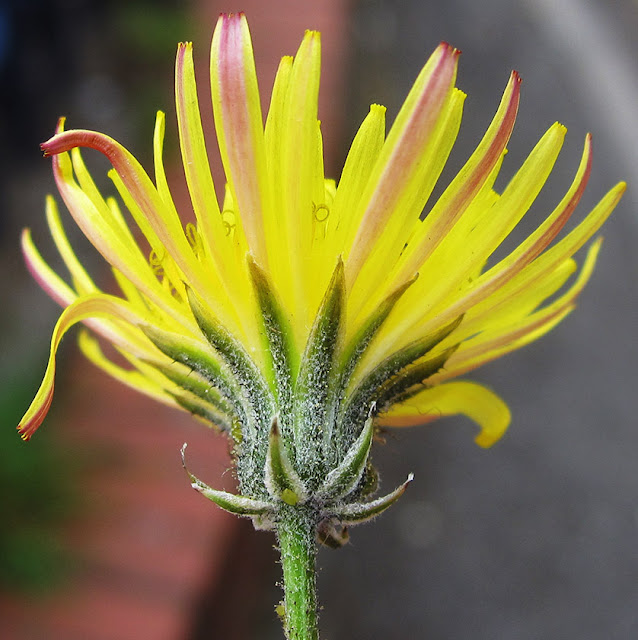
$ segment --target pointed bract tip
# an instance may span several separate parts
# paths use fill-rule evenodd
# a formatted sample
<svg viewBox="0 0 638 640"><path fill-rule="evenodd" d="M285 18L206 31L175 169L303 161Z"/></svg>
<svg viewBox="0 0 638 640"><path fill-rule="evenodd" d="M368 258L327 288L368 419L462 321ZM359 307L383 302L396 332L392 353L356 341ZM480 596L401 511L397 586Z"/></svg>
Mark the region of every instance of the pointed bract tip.
<svg viewBox="0 0 638 640"><path fill-rule="evenodd" d="M246 255L246 262L249 269L253 278L257 277L261 278L265 276L264 271L255 259L252 253L248 252Z"/></svg>
<svg viewBox="0 0 638 640"><path fill-rule="evenodd" d="M186 469L185 456L185 451L187 447L187 443L184 443L182 446L180 451L181 455L182 464L184 469Z"/></svg>
<svg viewBox="0 0 638 640"><path fill-rule="evenodd" d="M344 261L342 255L339 255L335 267L332 280L335 282L344 278L345 270Z"/></svg>

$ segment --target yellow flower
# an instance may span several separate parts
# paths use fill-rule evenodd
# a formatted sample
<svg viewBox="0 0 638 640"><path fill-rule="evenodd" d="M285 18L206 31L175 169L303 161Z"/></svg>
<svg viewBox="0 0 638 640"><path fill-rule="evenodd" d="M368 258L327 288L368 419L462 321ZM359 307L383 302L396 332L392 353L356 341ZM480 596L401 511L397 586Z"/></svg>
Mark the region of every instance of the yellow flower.
<svg viewBox="0 0 638 640"><path fill-rule="evenodd" d="M494 117L477 149L435 202L430 198L459 130L465 95L454 86L459 52L443 42L420 73L386 137L384 107L373 104L354 139L338 183L324 177L321 130L317 115L320 68L320 35L307 31L296 56L281 59L264 126L248 26L242 14L220 16L211 47L211 82L216 130L227 181L223 194L214 188L204 141L194 75L191 44L179 44L176 66L176 109L183 165L197 224L182 225L161 164L165 114L158 112L154 137L154 180L125 148L104 134L83 130L59 131L41 147L51 158L58 189L75 222L111 266L122 295L103 294L83 268L66 239L54 200L47 198L47 218L56 245L70 273L70 286L46 265L25 230L22 243L28 266L45 290L65 308L54 330L49 362L41 388L18 428L27 440L42 422L52 399L56 349L67 329L81 321L91 331L80 334L80 348L91 361L122 382L167 404L185 409L229 432L237 445L239 478L244 493L256 499L275 493L290 505L322 491L319 480L352 455L355 441L368 453L373 425L409 426L454 413L468 414L481 428L476 442L487 447L500 437L511 419L507 406L493 392L475 382L451 380L495 358L535 340L557 325L570 311L593 270L601 240L590 245L578 274L573 255L596 233L626 190L622 183L613 188L578 226L554 242L580 199L590 172L591 140L588 135L574 180L554 210L518 247L491 264L487 261L525 214L548 178L567 132L558 122L550 127L500 194L492 188L501 168L518 109L520 77L513 71ZM82 161L80 146L99 150L113 165L109 175L128 214L124 215L116 198L101 195ZM101 351L96 335L112 345L130 365L123 366ZM139 243L128 225L132 220L145 238ZM358 458L358 481L368 476ZM279 453L279 433L287 444Z"/></svg>

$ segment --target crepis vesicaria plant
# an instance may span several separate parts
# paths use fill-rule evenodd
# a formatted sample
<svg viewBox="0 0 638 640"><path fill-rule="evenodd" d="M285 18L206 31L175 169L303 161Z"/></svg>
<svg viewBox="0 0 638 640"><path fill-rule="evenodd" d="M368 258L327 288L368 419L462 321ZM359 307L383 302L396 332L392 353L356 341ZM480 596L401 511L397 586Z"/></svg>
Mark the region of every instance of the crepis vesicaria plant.
<svg viewBox="0 0 638 640"><path fill-rule="evenodd" d="M500 194L494 188L518 110L520 79L513 71L495 115L479 145L436 202L430 198L458 133L465 95L454 86L459 52L443 42L426 62L386 137L384 106L373 105L353 140L339 182L324 177L321 129L316 115L320 73L320 35L307 31L296 56L281 59L264 126L249 31L243 14L221 15L213 37L210 70L216 132L227 181L220 199L213 184L201 124L190 44L179 44L176 66L176 111L183 167L197 224L182 224L165 177L162 159L165 114L157 114L154 137L154 181L124 147L101 132L64 129L64 121L41 149L51 158L58 189L73 219L111 267L122 295L102 293L83 267L67 241L54 199L47 198L46 213L53 239L71 276L69 285L47 266L25 230L22 243L28 266L43 288L64 308L53 334L50 357L42 386L18 428L24 439L30 438L44 418L52 399L56 350L67 329L82 321L79 346L90 360L123 383L172 406L182 408L227 433L232 440L240 495L214 490L191 475L192 485L224 509L252 518L257 527L278 530L287 585L286 554L294 545L295 530L338 546L347 538L344 526L373 518L401 495L407 483L382 498L373 498L377 482L369 456L376 428L419 425L448 414L465 413L481 427L476 442L488 447L502 435L511 418L506 404L485 386L455 378L545 334L569 314L594 267L601 240L591 243L579 271L573 256L598 230L621 197L626 185L616 185L577 227L556 239L582 195L591 167L591 139L588 135L574 180L554 210L520 244L492 265L487 260L527 212L552 170L567 130L558 122L550 127ZM81 146L101 151L113 166L109 174L120 199L102 196L82 162ZM291 638L304 624L291 609L287 591L286 628ZM98 338L110 343L122 358L115 360L103 354ZM146 239L139 244L128 226L131 219Z"/></svg>

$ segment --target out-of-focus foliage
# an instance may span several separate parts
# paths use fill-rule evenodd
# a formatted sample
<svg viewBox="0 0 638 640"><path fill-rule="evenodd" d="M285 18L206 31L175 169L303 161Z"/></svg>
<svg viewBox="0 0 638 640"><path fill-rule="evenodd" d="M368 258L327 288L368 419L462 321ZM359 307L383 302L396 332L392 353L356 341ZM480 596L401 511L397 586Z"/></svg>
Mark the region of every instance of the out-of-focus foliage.
<svg viewBox="0 0 638 640"><path fill-rule="evenodd" d="M72 481L74 472L68 456L56 444L51 435L47 434L27 446L21 441L12 427L16 422L36 383L35 378L16 381L0 390L0 411L3 427L0 431L0 588L8 590L36 589L49 587L62 578L69 564L69 557L57 537L56 531L73 510L75 503Z"/></svg>

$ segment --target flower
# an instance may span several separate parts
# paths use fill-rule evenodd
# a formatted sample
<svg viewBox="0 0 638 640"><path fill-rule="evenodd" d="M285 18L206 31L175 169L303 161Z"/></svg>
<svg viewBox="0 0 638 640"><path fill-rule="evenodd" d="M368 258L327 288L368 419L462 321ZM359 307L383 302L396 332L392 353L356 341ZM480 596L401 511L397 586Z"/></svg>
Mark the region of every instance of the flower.
<svg viewBox="0 0 638 640"><path fill-rule="evenodd" d="M489 446L503 434L511 417L505 402L483 385L454 379L545 334L569 314L592 272L601 241L592 243L572 284L566 284L578 267L572 256L596 233L624 193L623 182L612 189L577 227L554 242L579 202L591 169L591 136L587 136L575 179L550 215L504 258L487 262L527 211L550 174L567 130L558 122L550 127L500 195L493 187L505 155L519 105L519 75L513 71L495 115L479 145L437 200L430 198L458 133L465 95L454 86L459 52L443 42L426 62L386 137L384 107L373 104L353 141L339 182L324 178L321 131L317 113L320 67L320 35L307 31L296 56L281 59L264 127L248 26L243 14L221 15L212 40L211 82L216 131L227 183L220 200L213 184L202 130L190 43L179 44L176 66L176 106L182 161L197 224L181 224L161 163L165 116L158 112L154 137L154 182L125 147L103 134L85 130L64 130L64 120L42 149L51 158L58 189L74 220L112 268L121 295L102 293L69 247L54 199L47 198L46 213L53 238L71 276L70 286L45 264L26 229L22 243L28 267L42 286L64 309L54 330L44 382L18 428L24 440L30 438L43 419L52 400L56 350L67 329L81 321L90 331L80 333L79 346L91 361L122 382L165 403L186 410L228 432L234 441L241 497L214 491L192 476L193 485L222 506L269 526L277 500L291 506L312 499L341 524L372 516L393 501L404 487L374 502L357 502L375 484L369 454L375 427L418 425L448 414L465 413L479 425L478 445ZM102 196L82 162L81 146L101 151L113 166L109 174L129 215L124 216L116 199ZM131 218L144 236L140 243L128 226ZM338 542L336 529L326 526L325 540ZM104 354L96 336L115 348Z"/></svg>

